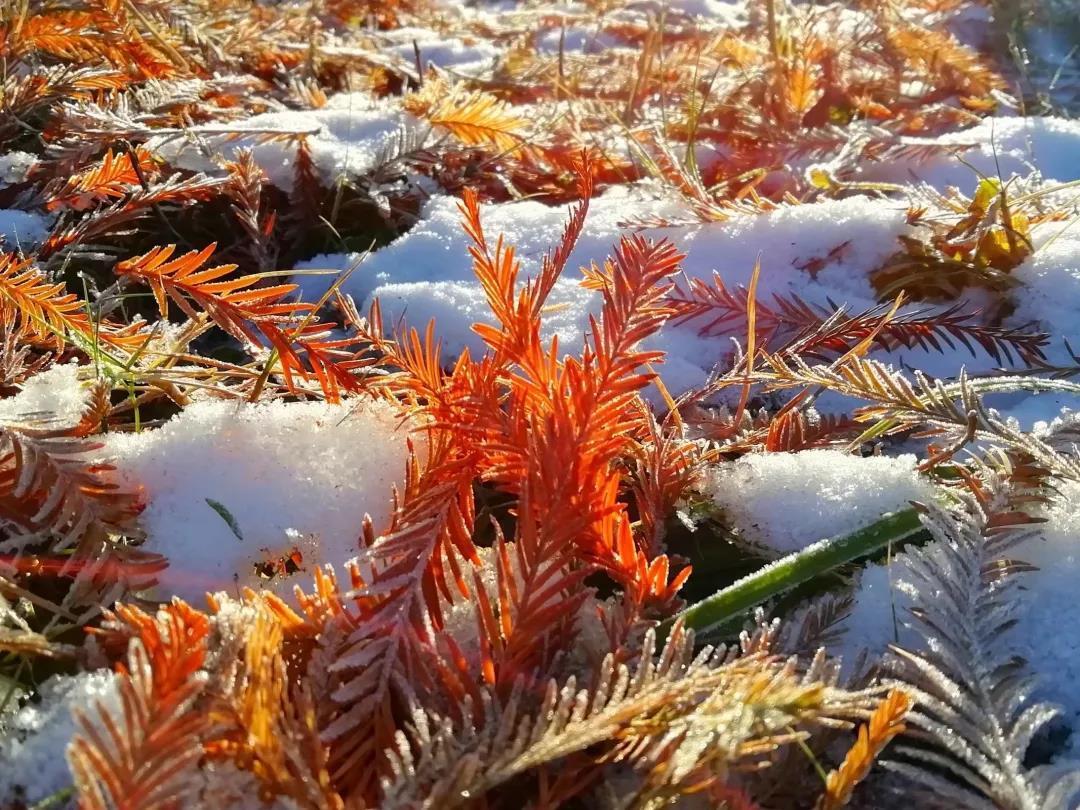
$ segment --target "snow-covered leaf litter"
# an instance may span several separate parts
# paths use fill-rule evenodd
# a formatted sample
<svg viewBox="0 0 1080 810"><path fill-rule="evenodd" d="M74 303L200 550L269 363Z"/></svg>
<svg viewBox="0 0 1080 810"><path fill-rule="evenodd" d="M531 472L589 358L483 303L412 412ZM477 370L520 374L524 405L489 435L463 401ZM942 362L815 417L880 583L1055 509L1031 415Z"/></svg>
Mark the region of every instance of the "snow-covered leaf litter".
<svg viewBox="0 0 1080 810"><path fill-rule="evenodd" d="M716 270L730 287L748 286L756 260L762 261L758 295L767 301L774 295L798 295L823 303L828 297L861 311L875 303L866 275L895 250L897 235L906 232L904 204L857 197L736 218L731 222L645 230L642 235L671 239L687 257L681 265L688 276L708 280ZM341 289L366 305L378 298L387 321L421 327L434 317L448 351L481 346L470 326L479 319L487 319L482 291L471 272L465 235L460 232L458 204L455 198L440 196L427 201L419 222L396 242L370 255L351 273ZM568 270L602 261L622 234L636 231L623 225L637 216L680 218L680 206L657 197L657 190L645 186L613 189L592 202L584 233L567 264ZM560 238L568 209L526 201L484 206L485 226L516 247L525 274L535 274L544 253ZM699 385L732 348L727 341L699 338L694 323L682 327L668 325L652 344L666 354L661 374L674 395ZM601 298L583 287L570 271L556 284L546 325L568 350L580 345ZM838 261L823 269L815 283L797 265L822 257L847 240L852 246ZM360 253L314 257L302 266L311 269L348 269L361 259ZM307 300L316 300L334 276L297 276Z"/></svg>
<svg viewBox="0 0 1080 810"><path fill-rule="evenodd" d="M687 277L707 280L717 271L729 288L746 287L760 258L759 299L795 294L817 304L836 303L855 313L873 306L877 299L867 276L899 247L898 236L911 234L905 201L864 195L734 217L726 222L659 228L637 228L634 220L659 218L684 219L687 212L658 188L647 183L613 188L593 201L583 234L567 268L585 266L606 256L621 233L633 232L672 239L687 256L682 266ZM405 321L418 328L435 318L448 351L481 345L470 326L479 318L488 318L479 284L473 279L455 197L437 195L426 201L416 225L392 244L364 258L360 253L319 255L298 265L298 269L327 271L327 276L296 276L305 300L317 300L341 271L352 270L340 289L366 306L378 298L390 323ZM1072 157L1080 146L1080 124L1062 119L1015 118L991 118L974 128L933 139L906 138L902 145L914 148L930 145L954 147L955 156L861 164L850 180L859 182L924 184L943 193L951 186L970 191L983 176L1005 180L1038 178L1048 188L1080 179L1080 170ZM1066 316L1080 300L1080 250L1072 220L1042 224L1033 232L1034 254L1014 272L1026 292L1005 325L1043 327L1054 335L1048 354L1053 362L1067 360L1064 341L1080 345L1080 324ZM516 247L526 275L537 272L540 258L559 237L569 209L525 201L483 206L486 224ZM699 324L667 325L653 344L668 353L661 372L669 389L678 394L699 384L731 348L723 342L697 336ZM556 285L548 327L568 348L579 344L599 300L569 273ZM942 377L954 376L962 366L972 373L985 373L997 366L991 359L958 346L954 352L897 351L889 360ZM1053 418L1061 404L1025 402L1030 414L1014 401L1003 412L1018 414L1030 427L1033 419ZM1080 189L1062 189L1057 199L1080 205ZM983 303L977 290L971 293L970 310ZM804 268L816 261L825 266L813 275Z"/></svg>
<svg viewBox="0 0 1080 810"><path fill-rule="evenodd" d="M162 429L109 441L108 450L124 475L146 487L151 505L144 519L154 548L198 564L194 572L175 567L161 577L160 590L190 599L234 583L253 585L252 563L276 557L293 543L288 529L321 538L317 547L307 543L310 562L345 560L364 512L384 519L389 499L358 502L356 492L387 493L385 471L401 468L405 445L365 413L315 405L240 408L212 403L194 406ZM719 271L729 285L748 285L755 261L762 262L758 296L793 294L862 310L875 302L866 274L894 250L896 236L906 232L903 203L866 196L738 217L734 221L650 231L671 238L688 254L683 271L701 279ZM717 503L749 537L784 554L823 537L843 534L926 493L925 485L913 486L905 459L859 459L823 451L806 451L795 456L767 456L721 468L714 483ZM424 324L435 318L447 351L480 347L471 323L491 317L469 266L456 198L437 196L427 203L417 224L395 243L365 258L341 289L366 303L378 298L390 323ZM979 144L964 158L979 170L1041 171L1060 183L1075 179L1075 165L1064 157L1080 147L1080 127L1061 120L995 119L971 131L942 138L946 143ZM1080 287L1080 251L1064 223L1045 226L1057 242L1052 253L1041 250L1016 272L1035 295L1025 297L1015 319L1058 325L1069 323L1068 281ZM593 202L585 233L568 265L578 266L603 256L636 216L679 216L680 208L646 185L610 191ZM484 206L486 226L517 246L526 274L537 270L539 258L559 237L567 210L523 202ZM654 345L668 353L660 372L675 394L699 384L730 348L715 339L699 337L693 325L668 327ZM579 343L598 300L570 277L559 281L550 301L556 315L546 323L568 349ZM924 353L903 359L913 367L988 369L991 364L960 349L951 354ZM916 177L940 189L973 176L970 168L944 158L920 167ZM332 173L354 170L371 149L349 142L320 153ZM227 506L245 530L245 544L234 556L220 553L237 546L221 517L204 504L209 497ZM811 280L798 266L850 240L856 247ZM333 271L355 266L360 253L315 256L297 268ZM803 510L777 508L795 501L791 480L803 483L807 500L820 506L820 521L807 523ZM1075 573L1070 551L1045 578L1048 597ZM882 598L878 574L867 573L867 603L892 615L893 598ZM326 435L328 452L354 446L337 466L327 453L309 453L312 436ZM318 276L297 276L305 297L316 300L330 282ZM344 103L331 105L336 129L350 133L354 122ZM870 166L866 174L874 180L894 182L904 171ZM286 129L287 119L270 114L245 125ZM369 484L356 470L359 463L370 463L380 478ZM307 457L317 478L296 472L299 456ZM259 149L264 168L272 174L279 160ZM330 489L347 511L315 495ZM736 486L745 468L753 478L753 487ZM1056 685L1063 698L1074 679L1065 677ZM380 121L377 128L387 138L397 125ZM256 441L270 433L280 438L269 448ZM1072 533L1059 531L1054 536L1058 544L1072 542ZM33 403L58 411L62 406L50 398ZM52 392L70 398L70 379ZM868 499L866 480L885 500ZM374 446L388 446L390 455L373 455ZM297 130L323 120L293 122ZM302 434L292 447L288 437L298 429ZM20 398L6 403L8 410L24 404ZM794 524L786 522L784 513L799 514ZM871 643L860 624L857 638ZM348 477L347 491L333 483ZM1068 702L1080 709L1080 694ZM1032 620L1045 624L1042 610Z"/></svg>
<svg viewBox="0 0 1080 810"><path fill-rule="evenodd" d="M898 235L909 233L904 202L865 195L737 217L727 222L644 230L648 235L669 237L688 255L682 266L687 276L706 279L718 271L728 286L748 286L756 263L760 262L759 298L795 294L814 302L842 304L855 313L876 302L867 275L896 249ZM719 467L708 488L717 505L746 538L778 554L790 553L823 538L847 534L910 502L934 497L915 476L913 456L863 458L812 449L795 454L752 457ZM389 321L419 327L434 319L449 353L482 345L470 325L490 317L468 262L455 198L436 196L427 202L416 225L396 242L371 254L317 255L298 267L340 271L355 267L341 289L367 304L378 298ZM982 176L1050 188L1080 180L1080 124L1064 118L991 118L972 128L933 139L907 138L905 147L952 145L957 153L920 161L864 164L850 179L861 182L923 184L944 193L950 186L972 188ZM1073 626L1080 617L1069 594L1080 579L1080 533L1075 526L1080 504L1065 492L1046 513L1049 527L1018 548L1016 556L1038 567L1028 575L1028 596L1011 637L1017 653L1032 661L1061 661L1042 674L1044 695L1065 707L1074 729L1080 730L1080 679L1054 625ZM1015 272L1025 291L1005 324L1043 329L1051 335L1050 362L1069 362L1065 342L1080 347L1080 234L1072 218L1038 226L1033 235L1035 251ZM854 661L864 649L880 656L889 644L916 641L902 629L908 601L898 587L905 565L902 555L887 565L870 565L863 575L837 652ZM639 218L680 217L680 207L649 184L613 189L593 201L584 234L567 266L571 269L597 260ZM517 247L526 274L536 273L541 255L558 239L568 211L527 201L484 206L485 223ZM659 372L674 394L697 387L732 348L719 339L699 337L695 324L669 325L650 344L667 353ZM560 279L550 301L555 314L546 324L565 347L578 346L599 301L571 276ZM873 353L890 362L947 379L963 368L973 374L992 372L999 364L960 345L942 352L907 349ZM1030 430L1076 404L1070 396L1021 393L991 397L989 403ZM828 255L845 242L853 246L812 278L799 265ZM297 276L305 297L315 300L335 276ZM1080 204L1080 188L1063 188L1055 197L1073 209ZM822 405L842 402L826 395ZM982 302L974 291L971 309Z"/></svg>
<svg viewBox="0 0 1080 810"><path fill-rule="evenodd" d="M143 518L151 548L208 565L169 569L158 587L191 598L212 587L255 583L251 565L264 552L275 558L299 536L320 538L306 551L311 562L341 562L355 546L354 530L365 511L384 521L389 509L389 484L404 464L404 430L375 406L288 404L241 406L199 401L160 428L108 439L104 453L118 464L120 477L144 485L150 504ZM749 284L754 264L760 260L759 298L794 293L816 303L835 302L859 311L876 303L867 275L895 250L897 237L908 232L905 201L879 198L871 189L868 195L798 206L701 225L645 230L672 239L688 256L683 271L705 280L716 270L730 287ZM913 499L933 497L914 473L912 457L862 459L830 451L805 451L797 454L756 456L718 467L707 491L737 528L775 553L786 553L826 536L842 534ZM379 299L388 323L421 326L434 317L449 355L480 345L469 325L490 316L469 267L456 199L429 188L431 195L410 231L366 259L341 288L366 304ZM968 165L951 158L863 165L852 175L846 165L838 176L843 182L910 183L915 179L940 190L954 184L969 192L978 180L971 167L989 176L1040 173L1046 183L1074 181L1080 130L1063 119L993 118L973 129L934 139L909 139L908 147L955 144ZM315 166L327 181L367 170L413 120L398 111L354 94L332 98L322 110L264 114L234 123L236 130L308 134ZM573 278L578 265L602 258L635 218L678 217L683 211L659 189L646 183L609 190L594 200L582 239L549 300L548 328L568 350L579 346L599 302ZM1040 322L1059 340L1071 333L1080 276L1080 243L1070 236L1070 221L1037 226L1034 252L1014 273L1028 290L1008 323ZM1042 630L1062 610L1063 585L1073 574L1074 515L1064 498L1048 509L1052 527L1018 555L1036 562L1041 547L1056 564L1029 576L1033 590L1048 594L1031 599L1031 629L1018 631L1023 652L1035 660L1052 660L1056 637ZM517 246L527 274L535 274L541 254L557 241L568 211L531 202L484 205L485 227ZM668 353L660 371L669 391L678 394L697 385L732 352L726 340L700 338L693 323L668 327L649 344ZM881 568L866 572L844 651L854 654L860 643L873 648L892 638L893 624L877 615L900 598L881 595ZM282 143L260 143L192 128L196 138L233 158L236 145L254 146L254 155L273 183L288 191L292 184L292 147ZM942 354L901 350L888 359L949 377L962 365L979 373L996 364L960 349ZM438 37L417 29L411 37L430 62L461 70L492 55L490 51L445 42L445 54L435 47ZM43 218L0 211L0 230L9 241L36 242L48 229ZM181 168L212 171L219 165L179 138L157 143L159 153ZM1002 408L1026 424L1056 415L1060 403L1045 397L1015 397ZM355 253L315 256L298 267L339 270L356 265ZM817 512L812 522L802 514L787 520L777 506L802 500L813 501ZM571 32L555 44L548 32L546 47L596 48L586 32ZM1079 707L1066 676L1046 681L1053 697ZM679 11L706 15L730 11L729 3L681 3ZM298 275L306 300L316 300L330 281ZM397 59L409 60L410 37L398 31ZM72 380L57 373L60 400L72 398ZM267 446L261 433L272 424L277 439ZM48 405L35 390L22 404ZM213 503L222 505L244 539L237 534ZM827 258L813 277L802 267ZM1048 643L1046 649L1032 646L1033 631ZM235 556L220 553L247 543ZM5 231L5 213L16 224ZM1056 344L1050 357L1064 357Z"/></svg>
<svg viewBox="0 0 1080 810"><path fill-rule="evenodd" d="M363 174L371 169L377 158L395 142L402 127L407 123L416 124L415 120L390 103L375 100L365 93L334 95L323 108L306 111L269 112L232 122L225 133L221 126L213 125L192 128L189 132L160 137L150 141L150 147L174 166L194 171L213 172L220 167L220 159L233 160L240 149L252 149L256 160L272 184L286 191L293 190L296 143L288 140L267 141L268 135L282 138L306 136L315 167L326 181L332 182L337 178ZM212 161L206 154L215 155Z"/></svg>
<svg viewBox="0 0 1080 810"><path fill-rule="evenodd" d="M151 504L144 517L151 548L195 563L192 571L175 565L161 577L160 590L194 600L207 590L259 583L251 564L281 556L294 544L288 529L319 541L305 543L307 561L337 562L348 557L364 512L382 521L389 507L387 470L401 469L405 444L384 417L319 405L233 406L209 403L195 406L162 429L112 440L107 448L124 475L144 485ZM682 267L689 276L708 279L715 270L732 286L749 284L755 262L761 262L758 296L793 294L818 302L832 301L858 311L875 303L867 275L895 249L896 237L908 231L903 202L869 197L852 197L712 223L649 231L673 239L688 256ZM711 484L718 507L748 538L778 553L789 553L816 540L846 533L929 493L912 476L912 457L861 459L829 451L805 451L795 455L769 455L721 466ZM491 318L468 262L457 199L438 195L427 202L416 225L394 243L364 258L359 254L319 255L297 267L332 271L357 266L341 289L367 304L378 298L389 323L421 326L434 318L448 353L480 348L471 323ZM1064 155L1080 147L1080 127L1059 120L1000 119L945 139L948 143L977 144L964 158L982 172L1000 166L1003 175L1035 170L1060 183L1078 178ZM1017 271L1031 292L1013 318L1017 323L1041 322L1060 335L1070 309L1069 281L1080 291L1080 249L1068 235L1068 223L1051 223L1052 252L1040 250ZM593 201L584 234L567 266L576 267L603 257L634 217L680 216L680 207L647 184L611 190ZM516 246L526 274L536 273L541 255L559 238L567 209L526 202L484 206L486 227ZM652 344L668 353L660 371L670 391L677 394L699 384L732 348L720 339L699 337L693 324L669 327ZM853 656L863 644L881 649L892 640L896 576L870 570L855 609L845 649ZM599 301L571 276L560 280L552 295L547 325L568 350L579 344ZM964 366L977 372L992 369L994 362L960 348L950 353L902 351L896 361L946 374ZM1069 550L1047 571L1032 574L1032 591L1055 599L1079 571ZM970 168L942 158L935 165L919 165L918 178L940 189L973 176ZM854 247L811 279L799 266L850 241ZM1080 713L1080 696L1067 676L1047 685L1054 696ZM1048 621L1040 597L1032 600L1030 631L1018 631L1018 638L1053 638L1036 631ZM296 276L305 297L315 301L336 276ZM223 519L206 504L208 498L226 505L244 531L244 543L236 542ZM1024 548L1067 550L1073 534L1061 530ZM903 173L871 165L866 175L890 183ZM1011 406L1030 425L1031 397L1024 397ZM1035 414L1051 419L1059 406L1052 396ZM1054 522L1070 526L1071 512L1059 504ZM310 453L312 437L326 436L325 452ZM357 472L359 464L370 465L375 480ZM312 475L297 473L297 462L311 464ZM986 133L996 131L997 160ZM278 439L269 447L258 440L271 433ZM796 503L813 506L814 521ZM326 157L344 159L344 147ZM277 165L263 153L268 171Z"/></svg>

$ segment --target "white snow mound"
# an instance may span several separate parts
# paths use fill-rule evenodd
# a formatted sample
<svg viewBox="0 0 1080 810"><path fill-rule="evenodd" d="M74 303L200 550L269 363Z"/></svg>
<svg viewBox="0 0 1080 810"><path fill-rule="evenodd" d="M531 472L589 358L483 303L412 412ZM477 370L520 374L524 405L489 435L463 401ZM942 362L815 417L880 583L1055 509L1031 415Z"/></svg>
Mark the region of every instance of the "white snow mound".
<svg viewBox="0 0 1080 810"><path fill-rule="evenodd" d="M716 465L705 491L745 539L781 554L792 553L820 540L850 533L869 525L885 514L905 508L910 501L928 499L931 493L931 486L918 476L914 455L891 457L858 457L834 450L819 449L792 453L764 453L747 455L733 462Z"/></svg>
<svg viewBox="0 0 1080 810"><path fill-rule="evenodd" d="M129 486L142 486L148 504L140 519L148 537L143 549L163 554L171 561L156 586L162 598L175 595L201 605L206 592L265 584L255 565L287 555L296 547L303 556L302 571L328 562L339 568L357 553L363 517L370 514L378 531L384 529L390 515L392 486L404 476L408 431L389 404L356 401L343 404L272 402L252 405L226 401L199 401L159 428L138 433L109 435L105 451ZM278 574L269 585L283 596L290 592L295 579Z"/></svg>
<svg viewBox="0 0 1080 810"><path fill-rule="evenodd" d="M73 710L78 709L91 718L96 714L95 704L100 701L107 709L118 710L119 704L115 674L107 670L98 670L71 676L54 676L39 688L40 701L28 704L17 711L11 720L0 727L0 806L33 805L59 791L71 786L73 782L64 752L76 729Z"/></svg>

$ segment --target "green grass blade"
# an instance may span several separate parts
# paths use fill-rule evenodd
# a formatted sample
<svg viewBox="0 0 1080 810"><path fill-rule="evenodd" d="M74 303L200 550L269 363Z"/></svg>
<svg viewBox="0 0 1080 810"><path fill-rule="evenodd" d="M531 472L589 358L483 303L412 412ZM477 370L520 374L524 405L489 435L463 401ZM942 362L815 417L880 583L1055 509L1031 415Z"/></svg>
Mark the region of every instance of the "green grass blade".
<svg viewBox="0 0 1080 810"><path fill-rule="evenodd" d="M661 632L665 632L676 619L682 619L686 627L700 632L718 627L739 618L749 610L788 590L859 558L875 553L890 544L903 542L923 530L918 513L914 507L896 512L888 513L871 525L850 534L819 541L798 552L775 561L684 610L661 626Z"/></svg>
<svg viewBox="0 0 1080 810"><path fill-rule="evenodd" d="M216 500L209 498L204 498L205 502L219 515L228 526L235 537L242 542L244 539L237 520L225 505Z"/></svg>

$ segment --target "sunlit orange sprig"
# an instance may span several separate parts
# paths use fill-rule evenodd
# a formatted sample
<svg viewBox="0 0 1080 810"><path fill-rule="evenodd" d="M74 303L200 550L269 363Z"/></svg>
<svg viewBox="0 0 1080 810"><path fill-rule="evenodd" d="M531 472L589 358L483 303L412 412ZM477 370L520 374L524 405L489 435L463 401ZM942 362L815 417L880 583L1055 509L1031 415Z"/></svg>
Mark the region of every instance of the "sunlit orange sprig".
<svg viewBox="0 0 1080 810"><path fill-rule="evenodd" d="M192 251L173 259L175 245L153 248L148 253L117 263L116 275L136 278L150 286L162 316L167 316L169 300L194 319L202 310L222 329L247 347L258 346L264 341L275 350L287 388L296 389L296 377L316 380L329 400L338 401L343 391L360 391L364 385L355 372L371 365L350 339L329 337L333 327L311 316L313 304L290 300L295 284L260 286L262 275L245 275L229 278L237 266L231 263L203 269L217 245L211 244L199 251Z"/></svg>
<svg viewBox="0 0 1080 810"><path fill-rule="evenodd" d="M448 85L446 81L432 75L421 90L403 99L403 106L406 110L449 132L467 146L486 145L501 151L517 151L524 140L525 120L497 98L484 92L470 92Z"/></svg>
<svg viewBox="0 0 1080 810"><path fill-rule="evenodd" d="M200 670L205 663L211 626L208 617L177 600L152 617L132 607L112 616L130 626L126 661L117 665L118 704L111 708L101 704L75 711L79 729L68 748L68 758L80 796L80 806L93 810L178 806L194 792L187 770L203 757L202 741L214 731L214 720L196 705L208 680Z"/></svg>
<svg viewBox="0 0 1080 810"><path fill-rule="evenodd" d="M911 697L903 690L893 689L881 702L871 716L868 723L859 727L857 740L849 751L840 767L830 772L826 781L826 788L815 806L815 810L836 810L848 804L854 789L868 774L876 758L894 737L903 733L906 728L904 719L913 704Z"/></svg>
<svg viewBox="0 0 1080 810"><path fill-rule="evenodd" d="M390 672L407 672L414 688L441 691L457 700L475 694L478 680L505 690L521 678L538 679L546 661L574 635L575 613L589 593L583 582L591 572L606 571L626 592L631 615L647 604L668 605L689 572L671 578L667 558L640 550L627 521L616 460L632 446L643 414L636 395L653 377L646 365L660 357L636 346L670 315L661 301L680 257L669 245L626 240L606 268L591 274L593 286L603 289L605 305L592 342L579 360L558 357L557 344L545 348L540 329L544 300L565 266L584 222L587 202L573 211L564 240L543 260L539 277L523 283L512 249L485 239L475 195L466 195L463 211L477 273L499 325L477 327L490 350L476 360L466 351L447 370L430 325L424 334L408 329L391 341L378 334L381 319L376 305L365 327L388 367L400 369L385 384L400 394L426 439L422 457L413 457L389 527L381 534L365 529L348 599L305 597L305 621L343 633L333 690L336 708L325 717L324 735L331 743L330 772L336 786L349 794L371 796L383 748L393 740L394 692ZM499 537L494 546L499 592L492 601L483 585L467 572L481 564L473 544L472 486L484 479L515 496L516 531L511 543ZM450 635L441 632L443 606L467 598L476 600L482 643L481 669L475 672Z"/></svg>
<svg viewBox="0 0 1080 810"><path fill-rule="evenodd" d="M213 703L211 712L220 730L203 746L209 759L232 761L238 767L251 772L260 784L262 797L283 796L290 798L300 807L342 810L345 804L331 784L326 748L319 739L318 719L308 682L288 673L284 652L285 633L279 612L268 606L266 600L249 592L246 601L254 613L252 625L246 634L241 671L226 693Z"/></svg>
<svg viewBox="0 0 1080 810"><path fill-rule="evenodd" d="M121 198L134 188L138 187L148 176L152 176L158 171L149 151L140 147L134 151L117 154L109 149L98 165L72 176L54 191L47 193L46 209L52 211L61 209L83 211L104 200ZM132 161L133 154L137 161Z"/></svg>
<svg viewBox="0 0 1080 810"><path fill-rule="evenodd" d="M373 797L379 775L386 773L385 751L394 741L395 677L406 672L411 680L436 688L433 669L438 663L431 631L441 625L440 604L464 598L470 591L460 568L459 555L478 563L472 539L475 518L471 487L476 472L464 438L442 441L436 436L423 463L413 456L408 466L406 483L397 500L391 525L378 537L368 528L359 560L372 572L365 578L356 567L352 569L353 588L344 613L319 611L336 625L341 638L336 650L334 705L325 709L324 737L330 742L330 773L338 789L356 796Z"/></svg>
<svg viewBox="0 0 1080 810"><path fill-rule="evenodd" d="M76 430L47 423L8 423L0 425L0 508L8 528L13 527L30 537L39 532L56 536L55 551L73 547L90 532L101 538L113 533L137 534L133 523L141 508L138 493L122 488L109 478L113 466L93 460L93 454L102 444L79 436ZM78 571L78 563L69 566L71 571Z"/></svg>
<svg viewBox="0 0 1080 810"><path fill-rule="evenodd" d="M584 216L584 204L573 213L559 248L542 265L540 277L518 287L519 264L500 238L492 249L484 235L476 196L467 193L462 208L475 268L498 324L475 329L508 368L506 406L489 419L493 426L485 450L485 477L517 497L515 543L499 546L499 598L494 605L480 594L486 681L503 688L544 669L545 660L559 647L554 638L573 636L575 613L584 598L583 581L590 571L607 571L625 590L628 603L639 607L649 599L669 601L690 571L669 581L669 566L662 554L650 559L638 552L619 495L620 478L612 463L627 452L643 423L637 394L654 376L647 366L662 359L660 353L639 349L639 343L658 329L672 312L661 303L681 257L670 245L627 236L617 245L613 259L586 272L586 285L601 292L604 304L580 359L559 356L557 340L548 348L540 338L540 316L544 299L575 244Z"/></svg>
<svg viewBox="0 0 1080 810"><path fill-rule="evenodd" d="M64 284L48 280L30 258L23 258L10 253L0 253L0 322L10 329L25 329L29 336L44 345L51 345L61 348L74 337L86 344L103 344L130 349L143 345L147 338L138 327L122 327L106 322L94 322L88 313L86 302L74 293L68 292Z"/></svg>
<svg viewBox="0 0 1080 810"><path fill-rule="evenodd" d="M168 56L149 44L128 20L126 8L114 0L95 0L85 12L60 10L16 16L0 29L0 54L13 59L24 59L42 56L71 63L84 64L98 62L129 72L141 78L162 78L176 73L177 66Z"/></svg>

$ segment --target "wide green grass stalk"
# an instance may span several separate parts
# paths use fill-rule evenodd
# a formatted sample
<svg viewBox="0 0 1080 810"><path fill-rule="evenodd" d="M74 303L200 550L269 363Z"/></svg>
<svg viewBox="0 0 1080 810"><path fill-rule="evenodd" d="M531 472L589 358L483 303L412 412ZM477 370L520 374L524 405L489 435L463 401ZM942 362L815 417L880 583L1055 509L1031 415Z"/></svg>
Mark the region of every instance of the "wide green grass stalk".
<svg viewBox="0 0 1080 810"><path fill-rule="evenodd" d="M719 628L741 618L749 610L795 587L863 557L874 554L891 545L902 543L920 532L922 528L917 509L910 508L885 515L874 523L851 534L819 541L798 552L775 561L684 610L661 627L664 632L677 620L681 619L687 628L700 632Z"/></svg>

